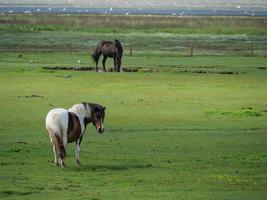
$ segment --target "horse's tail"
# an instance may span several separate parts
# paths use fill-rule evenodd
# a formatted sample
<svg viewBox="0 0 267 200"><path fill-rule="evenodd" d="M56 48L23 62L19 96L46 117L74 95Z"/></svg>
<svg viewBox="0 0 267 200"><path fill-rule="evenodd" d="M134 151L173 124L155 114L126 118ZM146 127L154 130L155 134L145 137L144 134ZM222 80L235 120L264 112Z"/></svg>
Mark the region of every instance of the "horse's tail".
<svg viewBox="0 0 267 200"><path fill-rule="evenodd" d="M63 144L63 142L61 138L59 136L55 135L55 136L57 143L57 147L59 151L60 158L64 159L66 156L66 152L65 148Z"/></svg>
<svg viewBox="0 0 267 200"><path fill-rule="evenodd" d="M53 143L57 149L59 153L60 158L63 159L66 157L66 151L64 146L63 143L62 139L57 135L52 132L49 131Z"/></svg>
<svg viewBox="0 0 267 200"><path fill-rule="evenodd" d="M116 53L120 58L122 57L123 49L123 48L120 42L118 41L120 40L115 39Z"/></svg>

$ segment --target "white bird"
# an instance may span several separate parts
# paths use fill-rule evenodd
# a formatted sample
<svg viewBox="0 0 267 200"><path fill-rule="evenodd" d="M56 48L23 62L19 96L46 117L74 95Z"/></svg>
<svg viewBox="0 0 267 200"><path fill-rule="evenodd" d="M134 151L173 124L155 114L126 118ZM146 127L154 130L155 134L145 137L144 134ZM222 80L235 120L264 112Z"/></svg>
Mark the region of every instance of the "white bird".
<svg viewBox="0 0 267 200"><path fill-rule="evenodd" d="M30 14L31 16L31 11L27 10L23 12L25 13L23 14Z"/></svg>

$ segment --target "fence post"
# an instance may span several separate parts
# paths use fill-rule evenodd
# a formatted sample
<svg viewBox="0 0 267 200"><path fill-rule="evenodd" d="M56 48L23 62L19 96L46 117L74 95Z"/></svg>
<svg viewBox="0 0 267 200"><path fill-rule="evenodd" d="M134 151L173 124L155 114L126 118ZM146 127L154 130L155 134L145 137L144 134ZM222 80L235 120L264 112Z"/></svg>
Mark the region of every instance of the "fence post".
<svg viewBox="0 0 267 200"><path fill-rule="evenodd" d="M252 40L251 45L251 57L255 56L254 55L254 44Z"/></svg>
<svg viewBox="0 0 267 200"><path fill-rule="evenodd" d="M193 42L191 42L190 49L190 57L193 57L193 53L194 47Z"/></svg>
<svg viewBox="0 0 267 200"><path fill-rule="evenodd" d="M18 45L17 50L17 52L21 53L21 47L22 46Z"/></svg>
<svg viewBox="0 0 267 200"><path fill-rule="evenodd" d="M130 56L132 56L133 44L131 40L130 47Z"/></svg>
<svg viewBox="0 0 267 200"><path fill-rule="evenodd" d="M69 53L72 54L72 42L70 42L69 45Z"/></svg>

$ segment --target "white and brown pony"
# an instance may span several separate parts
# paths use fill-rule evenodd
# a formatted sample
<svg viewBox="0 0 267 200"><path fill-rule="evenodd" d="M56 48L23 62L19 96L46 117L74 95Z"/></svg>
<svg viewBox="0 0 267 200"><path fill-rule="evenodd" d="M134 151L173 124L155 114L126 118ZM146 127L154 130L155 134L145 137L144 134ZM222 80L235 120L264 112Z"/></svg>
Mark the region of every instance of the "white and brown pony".
<svg viewBox="0 0 267 200"><path fill-rule="evenodd" d="M92 123L100 134L104 132L104 128L105 108L100 105L96 104L88 103L79 103L81 104L76 104L68 110L61 108L56 108L49 111L46 118L46 128L49 134L52 145L55 158L55 165L64 167L65 165L64 160L66 156L66 147L67 143L75 142L75 159L78 166L80 163L79 156L80 146L87 124Z"/></svg>

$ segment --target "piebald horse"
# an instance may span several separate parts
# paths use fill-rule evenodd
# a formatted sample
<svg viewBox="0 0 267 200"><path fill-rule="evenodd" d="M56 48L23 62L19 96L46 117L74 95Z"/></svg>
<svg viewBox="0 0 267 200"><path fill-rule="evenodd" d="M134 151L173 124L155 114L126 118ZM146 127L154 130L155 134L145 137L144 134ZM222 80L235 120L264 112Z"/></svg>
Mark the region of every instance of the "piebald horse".
<svg viewBox="0 0 267 200"><path fill-rule="evenodd" d="M52 144L55 160L54 162L56 166L60 166L64 167L65 165L64 161L66 156L66 147L67 143L75 142L75 160L78 166L80 164L79 153L80 149L80 145L87 125L92 122L92 123L100 134L104 132L105 107L97 104L87 103L74 104L73 107L68 110L61 108L56 108L49 111L46 118L46 127Z"/></svg>

